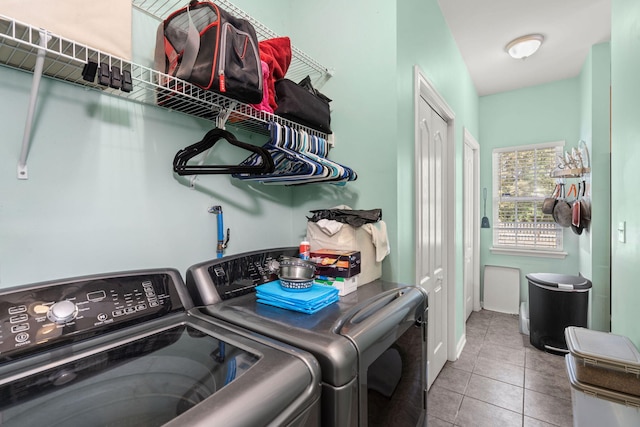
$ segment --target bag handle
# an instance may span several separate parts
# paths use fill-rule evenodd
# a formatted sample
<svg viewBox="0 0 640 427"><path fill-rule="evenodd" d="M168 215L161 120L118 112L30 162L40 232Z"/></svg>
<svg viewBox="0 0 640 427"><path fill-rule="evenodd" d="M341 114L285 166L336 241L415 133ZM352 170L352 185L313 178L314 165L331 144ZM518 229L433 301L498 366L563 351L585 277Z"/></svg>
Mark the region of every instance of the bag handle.
<svg viewBox="0 0 640 427"><path fill-rule="evenodd" d="M160 72L166 72L166 68L165 66L167 58L167 54L165 49L165 45L166 41L164 35L164 21L161 21L158 27L156 35L156 41L154 57L154 65L156 70Z"/></svg>
<svg viewBox="0 0 640 427"><path fill-rule="evenodd" d="M191 8L197 3L192 1L187 7L188 24L187 39L183 50L182 59L175 76L180 79L187 80L191 77L200 47L200 35L192 19ZM159 24L156 36L156 45L154 57L154 65L156 70L172 74L171 63L177 60L177 52L171 48L165 37L165 22L163 21ZM169 58L170 64L169 70L165 70L165 64L166 58Z"/></svg>
<svg viewBox="0 0 640 427"><path fill-rule="evenodd" d="M182 60L177 72L176 77L187 81L191 76L200 47L200 35L192 19L191 8L194 2L191 2L187 8L187 12L189 25L187 34L187 38L183 53Z"/></svg>

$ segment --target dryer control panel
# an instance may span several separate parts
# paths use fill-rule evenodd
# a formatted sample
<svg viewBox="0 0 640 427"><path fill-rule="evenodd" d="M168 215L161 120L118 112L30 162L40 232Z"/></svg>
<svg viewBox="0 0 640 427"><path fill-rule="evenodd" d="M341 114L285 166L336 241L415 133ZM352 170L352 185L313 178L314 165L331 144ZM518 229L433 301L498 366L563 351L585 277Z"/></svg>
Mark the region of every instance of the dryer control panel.
<svg viewBox="0 0 640 427"><path fill-rule="evenodd" d="M277 273L279 265L278 260L283 256L294 257L298 255L299 247L285 247L244 253L204 262L193 266L188 269L186 275L186 286L195 305L209 305L255 292L255 287L262 284L278 279Z"/></svg>
<svg viewBox="0 0 640 427"><path fill-rule="evenodd" d="M84 338L99 333L128 326L132 323L162 316L175 311L185 310L177 290L178 286L184 286L178 272L171 270L147 270L140 272L119 273L112 275L91 276L24 286L17 288L0 291L0 361L5 359L53 345Z"/></svg>

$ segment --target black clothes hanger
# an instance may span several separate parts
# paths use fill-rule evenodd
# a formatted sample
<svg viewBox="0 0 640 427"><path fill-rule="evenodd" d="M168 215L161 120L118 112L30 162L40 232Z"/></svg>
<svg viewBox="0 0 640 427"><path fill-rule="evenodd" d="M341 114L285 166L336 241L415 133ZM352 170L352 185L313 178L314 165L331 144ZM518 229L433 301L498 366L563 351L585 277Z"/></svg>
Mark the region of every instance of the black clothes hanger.
<svg viewBox="0 0 640 427"><path fill-rule="evenodd" d="M274 162L268 151L260 147L239 141L233 134L225 130L219 128L215 128L208 132L202 140L183 149L177 152L174 158L173 165L173 170L179 175L214 174L257 173L257 174L274 172ZM252 152L260 157L260 161L252 165L210 165L206 164L198 165L187 165L189 160L213 147L219 139L224 139L232 145Z"/></svg>

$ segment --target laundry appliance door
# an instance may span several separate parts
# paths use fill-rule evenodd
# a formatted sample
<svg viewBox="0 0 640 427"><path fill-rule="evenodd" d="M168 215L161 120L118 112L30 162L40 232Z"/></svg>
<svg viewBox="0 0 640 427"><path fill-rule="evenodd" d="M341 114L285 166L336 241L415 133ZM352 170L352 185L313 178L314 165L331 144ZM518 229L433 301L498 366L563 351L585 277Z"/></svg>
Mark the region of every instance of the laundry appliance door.
<svg viewBox="0 0 640 427"><path fill-rule="evenodd" d="M89 349L73 355L70 348L62 348L55 354L47 355L48 362L37 364L14 371L7 365L0 372L0 425L7 427L32 425L61 426L190 426L205 422L211 425L240 426L278 425L313 425L313 417L318 417L319 409L298 424L291 421L300 415L287 408L306 394L309 398L309 389L316 389L318 399L319 391L308 364L288 354L222 330L212 333L212 326L194 319L187 323L183 322ZM52 361L63 355L61 362Z"/></svg>
<svg viewBox="0 0 640 427"><path fill-rule="evenodd" d="M412 426L421 425L426 416L426 342L425 315L427 294L422 288L378 280L368 283L314 314L308 314L263 304L257 301L254 287L278 279L270 266L283 256L296 256L298 247L254 251L199 263L189 268L186 274L186 285L196 306L192 313L203 319L219 319L311 353L321 366L322 384L322 425L329 427L364 427L379 420L384 426ZM389 363L400 366L401 378L390 397L385 395L383 386L381 403L368 403L368 382L375 383L380 372L379 366L384 364ZM380 414L368 415L368 408L380 409ZM396 363L398 354L403 364ZM374 362L382 356L381 362Z"/></svg>
<svg viewBox="0 0 640 427"><path fill-rule="evenodd" d="M352 340L358 349L359 367L359 426L399 426L413 427L426 425L427 386L426 355L426 326L427 312L426 297L420 288L402 288L388 291L366 301L358 306L343 318L343 323L337 332Z"/></svg>

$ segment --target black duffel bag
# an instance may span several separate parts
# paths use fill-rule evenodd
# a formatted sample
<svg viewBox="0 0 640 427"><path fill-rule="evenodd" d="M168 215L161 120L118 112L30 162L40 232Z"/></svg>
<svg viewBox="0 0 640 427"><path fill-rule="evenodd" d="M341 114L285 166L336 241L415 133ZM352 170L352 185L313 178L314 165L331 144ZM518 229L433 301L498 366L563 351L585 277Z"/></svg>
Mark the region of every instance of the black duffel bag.
<svg viewBox="0 0 640 427"><path fill-rule="evenodd" d="M276 99L277 107L275 114L294 122L325 133L331 133L330 124L330 112L329 103L331 100L312 87L309 76L297 84L289 79L281 79L275 82Z"/></svg>

